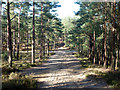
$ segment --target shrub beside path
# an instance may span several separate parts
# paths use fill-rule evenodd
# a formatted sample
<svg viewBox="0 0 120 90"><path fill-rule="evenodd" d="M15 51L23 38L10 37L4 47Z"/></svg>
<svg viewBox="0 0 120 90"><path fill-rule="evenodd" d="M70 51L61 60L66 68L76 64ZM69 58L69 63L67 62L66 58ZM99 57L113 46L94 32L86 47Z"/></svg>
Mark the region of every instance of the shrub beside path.
<svg viewBox="0 0 120 90"><path fill-rule="evenodd" d="M94 74L91 69L85 69L81 68L81 66L79 61L73 54L72 56L73 51L68 50L65 48L60 48L56 51L54 51L55 53L55 55L50 56L48 60L41 65L27 69L23 71L22 72L22 73L30 75L32 75L32 77L38 81L38 87L41 88L108 88L108 86L103 80L99 80L99 81L92 79L94 78L86 77L86 75L90 74Z"/></svg>

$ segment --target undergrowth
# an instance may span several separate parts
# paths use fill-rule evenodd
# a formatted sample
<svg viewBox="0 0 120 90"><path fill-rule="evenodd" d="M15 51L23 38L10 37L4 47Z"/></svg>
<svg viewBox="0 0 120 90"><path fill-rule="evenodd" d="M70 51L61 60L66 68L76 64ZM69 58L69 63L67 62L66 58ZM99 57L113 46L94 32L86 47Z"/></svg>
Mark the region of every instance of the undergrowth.
<svg viewBox="0 0 120 90"><path fill-rule="evenodd" d="M20 89L23 90L21 89L29 90L29 88L32 88L37 89L37 81L36 80L32 80L34 79L30 76L24 75L19 74L21 73L12 73L14 72L10 73L9 75L2 75L2 90L6 90L7 89L11 90L15 89L14 90Z"/></svg>
<svg viewBox="0 0 120 90"><path fill-rule="evenodd" d="M91 77L92 76L94 79L99 80L104 79L108 85L110 85L111 88L120 88L120 71L114 71L104 72L100 71L102 72L94 71L93 72L97 73L95 75L87 75L87 77ZM100 68L102 67L99 65L93 65L91 61L89 59L79 55L80 54L75 53L74 55L80 60L80 65L81 63L82 68L97 68L95 67Z"/></svg>
<svg viewBox="0 0 120 90"><path fill-rule="evenodd" d="M79 61L80 59L80 64L82 67L83 68L89 68L93 67L92 63L91 62L88 58L78 54L78 53L73 54L78 58Z"/></svg>
<svg viewBox="0 0 120 90"><path fill-rule="evenodd" d="M4 65L2 68L2 74L10 74L12 72L18 72L25 69L35 66L42 64L42 62L38 62L33 64L29 63L22 62L22 63L19 62L18 64L17 62L15 63L14 61L13 66L11 69L8 65Z"/></svg>
<svg viewBox="0 0 120 90"><path fill-rule="evenodd" d="M99 76L105 79L107 83L113 87L114 88L120 88L120 71L112 71L104 73L99 73Z"/></svg>
<svg viewBox="0 0 120 90"><path fill-rule="evenodd" d="M18 89L22 90L23 89L28 90L32 88L36 89L37 87L37 82L38 81L34 80L33 79L31 76L21 75L19 72L22 70L32 67L39 65L40 65L44 62L42 61L46 61L47 60L47 56L45 59L41 59L40 61L36 61L36 63L32 64L31 65L30 61L26 60L28 61L24 60L26 56L27 56L27 57L31 55L27 55L26 54L20 56L20 60L19 61L15 61L14 59L16 58L13 59L14 60L12 65L12 68L10 68L7 61L5 60L3 61L2 66L2 90L7 90L5 89L14 90L12 89L16 90ZM54 53L50 53L49 56L56 54L53 52ZM24 59L22 58L23 56L24 58Z"/></svg>
<svg viewBox="0 0 120 90"><path fill-rule="evenodd" d="M90 76L95 77L93 78L97 80L104 79L108 85L110 85L111 88L120 88L120 71L110 71L108 72L97 72L96 75L89 75L86 77L90 77L88 76L92 77Z"/></svg>
<svg viewBox="0 0 120 90"><path fill-rule="evenodd" d="M55 54L56 53L52 52L48 54L50 55L48 56L55 55Z"/></svg>

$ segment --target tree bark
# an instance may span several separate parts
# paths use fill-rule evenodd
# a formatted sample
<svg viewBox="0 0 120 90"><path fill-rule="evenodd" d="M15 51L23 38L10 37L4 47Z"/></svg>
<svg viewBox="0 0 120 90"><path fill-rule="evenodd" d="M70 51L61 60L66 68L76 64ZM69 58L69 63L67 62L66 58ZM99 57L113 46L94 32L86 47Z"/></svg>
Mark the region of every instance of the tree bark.
<svg viewBox="0 0 120 90"><path fill-rule="evenodd" d="M106 33L107 33L106 20L107 19L106 16L106 9L107 5L105 5L105 17L104 30L104 68L107 68L107 47L106 49L107 45L106 47L107 40Z"/></svg>
<svg viewBox="0 0 120 90"><path fill-rule="evenodd" d="M43 32L43 40L42 38L43 42L43 56L45 59L45 50L46 52L45 48L46 44L45 46L45 29Z"/></svg>
<svg viewBox="0 0 120 90"><path fill-rule="evenodd" d="M107 53L106 44L107 40L106 35L106 23L105 21L105 25L104 38L104 68L107 68L106 64L107 66Z"/></svg>
<svg viewBox="0 0 120 90"><path fill-rule="evenodd" d="M48 38L47 45L47 54L49 57L49 40Z"/></svg>
<svg viewBox="0 0 120 90"><path fill-rule="evenodd" d="M56 47L56 41L54 40L53 47L54 51Z"/></svg>
<svg viewBox="0 0 120 90"><path fill-rule="evenodd" d="M9 67L12 67L12 43L11 32L11 28L10 15L10 5L9 0L7 0L7 47L8 55L9 59L8 57Z"/></svg>
<svg viewBox="0 0 120 90"><path fill-rule="evenodd" d="M94 30L93 37L93 63L95 64L96 63L95 56L95 32Z"/></svg>
<svg viewBox="0 0 120 90"><path fill-rule="evenodd" d="M35 4L34 0L33 1L33 28L32 37L33 35L32 40L32 64L35 63Z"/></svg>
<svg viewBox="0 0 120 90"><path fill-rule="evenodd" d="M16 52L15 47L15 41L16 43L15 36L15 29L13 32L13 55L15 58L15 50Z"/></svg>
<svg viewBox="0 0 120 90"><path fill-rule="evenodd" d="M66 35L66 31L65 29L64 36L64 40L65 46L67 46Z"/></svg>
<svg viewBox="0 0 120 90"><path fill-rule="evenodd" d="M92 37L93 36L89 35L89 60L92 60Z"/></svg>
<svg viewBox="0 0 120 90"><path fill-rule="evenodd" d="M28 54L28 50L29 42L29 33L27 28L27 52Z"/></svg>
<svg viewBox="0 0 120 90"><path fill-rule="evenodd" d="M118 44L117 49L118 47L118 68L120 68L120 28L118 28L117 33L117 39L118 43L116 44ZM119 11L120 13L120 1L118 4ZM120 18L119 17L119 19L120 19Z"/></svg>
<svg viewBox="0 0 120 90"><path fill-rule="evenodd" d="M18 19L18 36L17 49L17 60L19 60L19 50L20 38L20 20L21 8L21 2L20 4L19 12Z"/></svg>
<svg viewBox="0 0 120 90"><path fill-rule="evenodd" d="M117 54L118 58L117 58L117 62L116 63L118 63L117 67L119 67L119 61L120 61L120 51L119 50L120 49L120 34L119 34L119 31L117 32L117 51L118 51L118 55ZM118 29L119 30L119 29Z"/></svg>
<svg viewBox="0 0 120 90"><path fill-rule="evenodd" d="M116 67L116 58L115 45L115 33L116 29L114 28L115 26L115 14L116 8L116 4L115 0L114 0L113 11L113 15L114 17L112 27L112 56L111 69L115 71Z"/></svg>
<svg viewBox="0 0 120 90"><path fill-rule="evenodd" d="M111 55L112 57L111 53L112 49L111 48L111 35L110 24L108 24L108 28L109 26L108 31L108 48L109 46L108 51L108 55L107 60L108 58L108 63L111 64Z"/></svg>
<svg viewBox="0 0 120 90"><path fill-rule="evenodd" d="M43 35L43 22L42 17L43 19L42 15L43 11L43 3L41 1L41 28L40 41L40 57L38 58L43 59L43 53L42 55L43 49L43 39L42 41Z"/></svg>
<svg viewBox="0 0 120 90"><path fill-rule="evenodd" d="M119 30L118 41L118 66L120 69L120 32Z"/></svg>
<svg viewBox="0 0 120 90"><path fill-rule="evenodd" d="M101 64L101 55L100 50L100 46L99 44L97 49L98 55L98 62L100 66Z"/></svg>
<svg viewBox="0 0 120 90"><path fill-rule="evenodd" d="M80 44L78 47L78 53L80 57Z"/></svg>

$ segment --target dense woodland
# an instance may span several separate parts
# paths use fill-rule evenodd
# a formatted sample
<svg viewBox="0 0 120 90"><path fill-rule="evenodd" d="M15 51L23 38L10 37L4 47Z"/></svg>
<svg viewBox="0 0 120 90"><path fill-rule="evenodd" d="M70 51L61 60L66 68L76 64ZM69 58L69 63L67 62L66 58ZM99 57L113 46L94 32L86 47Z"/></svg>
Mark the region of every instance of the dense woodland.
<svg viewBox="0 0 120 90"><path fill-rule="evenodd" d="M32 2L21 2L15 3L7 1L6 5L7 6L3 7L2 24L2 30L3 50L3 54L6 54L6 49L7 51L7 55L9 55L5 58L8 60L10 68L11 66L12 68L12 62L14 57L17 60L21 59L19 54L20 50L24 51L28 51L27 52L31 50L32 51L31 55L32 55L31 59L31 63L35 63L35 50L38 50L39 48L39 59L41 59L45 58L45 54L48 54L48 50L51 48L55 48L55 45L58 39L58 37L61 37L62 35L62 26L61 21L60 19L55 16L57 15L50 13L56 11L52 8L56 8L61 6L56 2L52 3L53 2L44 2L40 3ZM3 4L5 4L4 2ZM32 6L32 10L31 8Z"/></svg>
<svg viewBox="0 0 120 90"><path fill-rule="evenodd" d="M33 2L20 2L9 2L9 0L6 1L8 2L2 2L2 8L3 6L2 15L2 46L3 44L2 53L3 62L8 60L8 66L12 68L13 66L13 61L17 61L21 60L21 54L20 54L22 51L28 53L26 54L31 54L27 58L28 61L33 64L36 62L36 54L39 61L49 56L49 52L50 50L54 50L58 47L65 43L65 46L71 48L69 49L75 50L79 53L78 54L89 58L89 59L93 64L100 65L105 68L110 68L111 70L112 71L119 70L120 66L120 2L74 2L80 6L78 11L75 13L75 17L71 18L72 17L67 17L63 19L60 19L57 17L56 8L60 7L59 2Z"/></svg>
<svg viewBox="0 0 120 90"><path fill-rule="evenodd" d="M111 2L107 3L103 2L99 2L87 3L89 2L83 3L77 2L75 3L80 5L80 9L76 14L77 17L73 18L68 17L63 20L64 28L65 41L66 45L72 48L74 48L73 47L77 49L79 54L84 54L82 55L88 56L92 63L95 64L103 65L103 67L108 68L108 67L112 69L110 70L115 70L119 68L117 67L120 67L119 63L120 61L120 37L119 22L120 16L119 18L120 10L120 3L118 2L119 3L114 2L114 3Z"/></svg>

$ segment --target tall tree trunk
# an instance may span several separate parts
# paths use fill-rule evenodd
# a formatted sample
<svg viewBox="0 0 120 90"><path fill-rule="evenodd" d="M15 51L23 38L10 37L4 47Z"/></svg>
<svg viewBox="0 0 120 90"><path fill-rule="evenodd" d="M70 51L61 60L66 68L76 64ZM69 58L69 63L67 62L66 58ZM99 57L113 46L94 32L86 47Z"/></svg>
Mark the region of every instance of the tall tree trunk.
<svg viewBox="0 0 120 90"><path fill-rule="evenodd" d="M115 30L114 32L115 28L113 26L112 33L112 59L111 57L112 60L111 65L111 69L114 70L115 70L116 64L116 58L115 45Z"/></svg>
<svg viewBox="0 0 120 90"><path fill-rule="evenodd" d="M112 58L111 69L114 70L116 69L116 58L115 45L115 30L116 32L115 25L115 16L116 6L116 2L115 1L117 0L114 0L113 11L113 16L114 16L112 28Z"/></svg>
<svg viewBox="0 0 120 90"><path fill-rule="evenodd" d="M15 29L13 32L13 55L15 58L15 41L16 43L15 38Z"/></svg>
<svg viewBox="0 0 120 90"><path fill-rule="evenodd" d="M18 36L17 49L17 60L19 60L19 50L20 38L20 20L21 8L21 2L20 4L19 12L18 19Z"/></svg>
<svg viewBox="0 0 120 90"><path fill-rule="evenodd" d="M43 35L43 22L42 17L43 19L42 15L43 11L43 3L41 1L41 28L40 41L40 57L38 58L43 59L43 53L42 55L43 49L42 50L43 47L43 39L42 41Z"/></svg>
<svg viewBox="0 0 120 90"><path fill-rule="evenodd" d="M33 26L32 39L32 63L35 63L35 4L34 0L33 1Z"/></svg>
<svg viewBox="0 0 120 90"><path fill-rule="evenodd" d="M98 55L98 62L100 66L101 64L101 55L100 50L100 46L99 44L97 49Z"/></svg>
<svg viewBox="0 0 120 90"><path fill-rule="evenodd" d="M43 56L45 59L45 46L46 48L45 41L45 31L43 31L43 40L42 38L43 42Z"/></svg>
<svg viewBox="0 0 120 90"><path fill-rule="evenodd" d="M120 69L120 32L119 30L118 41L118 66Z"/></svg>
<svg viewBox="0 0 120 90"><path fill-rule="evenodd" d="M105 17L104 30L104 68L107 68L107 48L106 44L107 40L106 34L107 32L106 21L107 17L106 19L106 14L107 10L106 12L107 5L105 5Z"/></svg>
<svg viewBox="0 0 120 90"><path fill-rule="evenodd" d="M80 57L80 44L78 47L78 53Z"/></svg>
<svg viewBox="0 0 120 90"><path fill-rule="evenodd" d="M94 30L93 37L93 63L95 64L96 63L95 56L95 32Z"/></svg>
<svg viewBox="0 0 120 90"><path fill-rule="evenodd" d="M47 45L47 54L49 57L49 40L48 38Z"/></svg>
<svg viewBox="0 0 120 90"><path fill-rule="evenodd" d="M117 42L118 47L117 45L118 51L118 67L120 70L120 28L118 28L117 33L117 38L118 44ZM120 11L120 3L119 1L118 5L119 13ZM119 18L120 20L120 17Z"/></svg>
<svg viewBox="0 0 120 90"><path fill-rule="evenodd" d="M8 55L9 59L8 57L9 67L12 67L12 43L11 32L11 28L10 15L10 5L9 0L7 0L7 47Z"/></svg>
<svg viewBox="0 0 120 90"><path fill-rule="evenodd" d="M29 33L27 28L27 52L28 54L28 50L29 42Z"/></svg>
<svg viewBox="0 0 120 90"><path fill-rule="evenodd" d="M54 40L53 47L54 51L56 47L56 41Z"/></svg>
<svg viewBox="0 0 120 90"><path fill-rule="evenodd" d="M102 58L101 64L103 65L104 59L104 37L102 40L102 56L101 54Z"/></svg>
<svg viewBox="0 0 120 90"><path fill-rule="evenodd" d="M44 60L45 56L45 30L43 30L43 17L42 17L41 18L41 24L42 30L41 28L42 36L42 57ZM43 10L43 3L41 3L41 13ZM42 13L41 15L42 16Z"/></svg>
<svg viewBox="0 0 120 90"><path fill-rule="evenodd" d="M106 23L105 21L105 25L104 38L104 68L107 68L106 64L107 66L107 53L106 44L107 40L106 35Z"/></svg>
<svg viewBox="0 0 120 90"><path fill-rule="evenodd" d="M118 55L117 54L118 58L117 58L117 63L118 63L117 67L119 67L120 56L119 56L120 55L120 51L119 50L120 49L120 34L119 34L119 31L117 32L117 51L118 51ZM118 29L119 30L119 29Z"/></svg>
<svg viewBox="0 0 120 90"><path fill-rule="evenodd" d="M92 48L91 57L92 55L91 60L93 64L94 62L93 58L94 56L94 45L93 36L92 39Z"/></svg>
<svg viewBox="0 0 120 90"><path fill-rule="evenodd" d="M64 36L64 40L65 46L67 46L66 35L66 31L65 29Z"/></svg>
<svg viewBox="0 0 120 90"><path fill-rule="evenodd" d="M39 55L40 61L43 57L42 54L42 43L40 43L40 57ZM41 39L40 38L40 40L41 40Z"/></svg>
<svg viewBox="0 0 120 90"><path fill-rule="evenodd" d="M2 54L2 51L4 47L3 42L5 38L5 36L3 40L3 35L6 35L4 33L6 32L2 31L2 22L1 24L2 18L2 14L1 16L2 8L2 2L0 2L0 6L1 4L0 9L0 16L1 14L0 19L0 55ZM0 59L0 66L2 66L2 59L1 61ZM2 83L2 78L0 78L1 82L1 85ZM2 85L0 87L0 89L2 89ZM2 72L0 76L2 77ZM0 58L1 59L1 57L1 55ZM2 70L1 69L1 71L2 71Z"/></svg>
<svg viewBox="0 0 120 90"><path fill-rule="evenodd" d="M92 60L92 37L93 36L89 35L89 60Z"/></svg>
<svg viewBox="0 0 120 90"><path fill-rule="evenodd" d="M109 26L108 31L108 47L109 45L108 52L108 63L111 64L111 55L112 57L111 53L112 49L111 51L111 35L110 24L108 24L108 28Z"/></svg>

